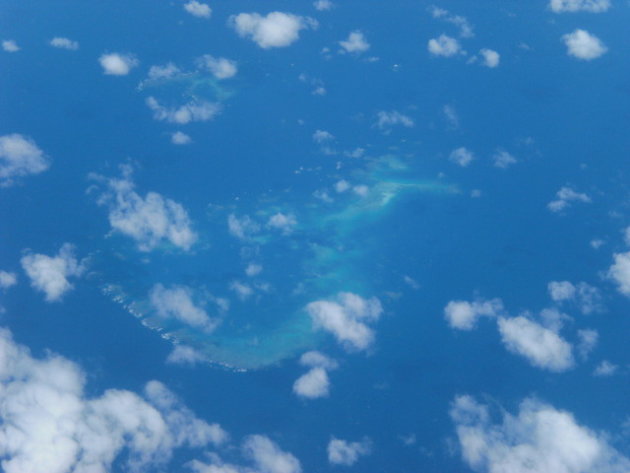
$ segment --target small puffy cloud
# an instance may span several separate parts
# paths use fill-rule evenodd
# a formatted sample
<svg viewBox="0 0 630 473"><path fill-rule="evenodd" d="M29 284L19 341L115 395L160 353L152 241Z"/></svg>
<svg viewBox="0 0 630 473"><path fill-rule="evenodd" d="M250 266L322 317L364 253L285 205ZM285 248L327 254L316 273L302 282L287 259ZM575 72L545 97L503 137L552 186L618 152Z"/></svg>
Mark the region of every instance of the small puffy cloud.
<svg viewBox="0 0 630 473"><path fill-rule="evenodd" d="M159 103L154 97L151 96L146 99L146 104L153 112L153 119L160 121L165 121L171 123L176 123L182 125L192 122L199 122L208 121L214 118L221 110L221 106L217 103L200 100L192 100L185 104L178 107L166 107Z"/></svg>
<svg viewBox="0 0 630 473"><path fill-rule="evenodd" d="M212 319L203 308L196 304L193 298L193 292L189 287L183 286L173 286L168 288L160 284L155 284L149 294L149 301L155 313L160 317L164 319L175 319L188 325L202 330L207 333L212 332L216 327L218 323L217 319Z"/></svg>
<svg viewBox="0 0 630 473"><path fill-rule="evenodd" d="M371 450L371 441L366 438L359 442L351 442L339 439L333 437L330 441L327 447L328 459L330 463L335 465L352 466L358 461L360 457L370 454Z"/></svg>
<svg viewBox="0 0 630 473"><path fill-rule="evenodd" d="M313 133L312 138L315 143L321 144L329 142L334 140L336 138L329 132L324 130L320 130L318 129Z"/></svg>
<svg viewBox="0 0 630 473"><path fill-rule="evenodd" d="M202 18L210 18L212 11L208 4L198 2L197 0L191 0L183 5L184 10L194 16Z"/></svg>
<svg viewBox="0 0 630 473"><path fill-rule="evenodd" d="M219 425L208 423L198 418L164 385L156 381L147 382L143 396L127 390L109 389L99 396L87 396L85 392L86 374L75 364L59 355L49 354L44 358L34 358L27 348L14 342L10 333L2 328L0 332L0 391L2 395L2 407L0 414L0 454L3 473L47 472L68 473L112 471L114 463L130 471L163 471L177 448L200 448L223 444L228 436Z"/></svg>
<svg viewBox="0 0 630 473"><path fill-rule="evenodd" d="M301 356L299 361L301 365L309 367L314 367L323 368L327 370L333 370L338 367L338 363L334 360L322 353L318 351L310 351L305 353Z"/></svg>
<svg viewBox="0 0 630 473"><path fill-rule="evenodd" d="M524 357L534 366L554 372L566 371L574 366L574 361L571 345L562 338L554 331L539 324L523 316L519 316L511 318L498 318L498 326L502 341L509 351Z"/></svg>
<svg viewBox="0 0 630 473"><path fill-rule="evenodd" d="M299 34L301 30L311 28L317 28L317 23L314 19L276 11L263 16L257 13L241 13L230 18L230 25L235 29L239 36L251 39L261 48L266 49L281 47L287 47L299 39Z"/></svg>
<svg viewBox="0 0 630 473"><path fill-rule="evenodd" d="M448 10L434 6L430 6L429 10L433 17L434 18L443 20L456 26L460 29L460 36L464 38L469 38L474 36L473 28L465 17L459 15L455 15L451 14Z"/></svg>
<svg viewBox="0 0 630 473"><path fill-rule="evenodd" d="M336 182L334 187L336 192L341 193L345 192L351 188L351 186L349 182L343 179Z"/></svg>
<svg viewBox="0 0 630 473"><path fill-rule="evenodd" d="M330 383L326 369L320 368L313 368L297 379L293 386L293 392L298 396L303 398L312 399L327 397L329 394Z"/></svg>
<svg viewBox="0 0 630 473"><path fill-rule="evenodd" d="M460 120L457 111L454 106L450 105L444 105L442 109L442 113L449 124L454 128L458 128Z"/></svg>
<svg viewBox="0 0 630 473"><path fill-rule="evenodd" d="M299 460L291 454L282 450L272 441L268 437L261 435L253 435L246 438L243 444L243 450L245 455L252 460L258 471L262 473L301 473L302 469Z"/></svg>
<svg viewBox="0 0 630 473"><path fill-rule="evenodd" d="M20 51L21 48L18 45L15 40L3 40L2 43L2 47L5 52L9 52L11 53Z"/></svg>
<svg viewBox="0 0 630 473"><path fill-rule="evenodd" d="M332 9L334 5L330 0L316 0L313 4L314 8L319 11L326 11Z"/></svg>
<svg viewBox="0 0 630 473"><path fill-rule="evenodd" d="M171 141L173 144L180 145L184 145L189 144L193 141L192 140L190 136L180 131L176 131L178 132L174 132L171 136Z"/></svg>
<svg viewBox="0 0 630 473"><path fill-rule="evenodd" d="M455 149L451 152L449 156L449 160L457 164L462 167L467 167L474 159L474 155L471 151L464 147L459 148Z"/></svg>
<svg viewBox="0 0 630 473"><path fill-rule="evenodd" d="M598 58L607 52L607 48L600 39L584 30L577 29L571 33L563 35L562 39L567 47L567 53L571 56L575 57L579 59L589 61Z"/></svg>
<svg viewBox="0 0 630 473"><path fill-rule="evenodd" d="M230 290L234 291L241 300L244 300L250 297L254 294L254 291L250 285L237 281L232 281L229 286Z"/></svg>
<svg viewBox="0 0 630 473"><path fill-rule="evenodd" d="M0 270L0 289L4 290L9 288L17 284L17 277L15 273Z"/></svg>
<svg viewBox="0 0 630 473"><path fill-rule="evenodd" d="M403 126L409 128L414 127L414 121L409 117L395 110L391 111L379 111L377 114L376 128L377 127L382 130L388 130L395 126Z"/></svg>
<svg viewBox="0 0 630 473"><path fill-rule="evenodd" d="M550 0L549 7L555 13L574 12L585 11L583 12L598 13L605 12L610 8L611 4L610 0Z"/></svg>
<svg viewBox="0 0 630 473"><path fill-rule="evenodd" d="M480 50L479 54L481 55L483 61L482 62L483 65L490 68L495 68L499 65L500 61L500 54L493 50L484 48Z"/></svg>
<svg viewBox="0 0 630 473"><path fill-rule="evenodd" d="M613 256L614 262L608 270L608 277L616 283L618 291L623 295L630 296L630 252L624 253L615 253Z"/></svg>
<svg viewBox="0 0 630 473"><path fill-rule="evenodd" d="M630 460L607 443L608 434L597 433L579 424L571 413L557 409L534 399L526 399L520 404L518 415L502 412L502 422L493 425L488 406L479 403L469 395L455 397L450 412L450 416L455 425L462 458L471 469L480 473L520 473L531 472L582 473L590 472L607 473L622 473L630 470Z"/></svg>
<svg viewBox="0 0 630 473"><path fill-rule="evenodd" d="M262 227L250 217L246 215L240 218L233 214L230 214L227 221L229 233L239 239L244 240L251 238L253 234L258 233Z"/></svg>
<svg viewBox="0 0 630 473"><path fill-rule="evenodd" d="M13 134L0 136L0 186L7 186L12 184L15 178L41 173L49 168L51 162L33 140L20 134Z"/></svg>
<svg viewBox="0 0 630 473"><path fill-rule="evenodd" d="M178 68L174 63L170 62L164 65L155 65L150 67L148 74L149 79L152 80L166 79L171 78L177 75L182 71Z"/></svg>
<svg viewBox="0 0 630 473"><path fill-rule="evenodd" d="M503 169L505 169L514 164L517 163L517 159L512 155L508 152L503 150L499 150L493 155L494 166Z"/></svg>
<svg viewBox="0 0 630 473"><path fill-rule="evenodd" d="M618 366L606 360L604 360L598 364L594 370L593 375L600 377L613 376L618 370Z"/></svg>
<svg viewBox="0 0 630 473"><path fill-rule="evenodd" d="M583 314L588 314L602 310L601 303L601 298L600 291L596 288L584 282L574 284L568 281L551 281L548 285L548 291L550 296L553 301L561 304L567 302L572 302L576 303L578 307Z"/></svg>
<svg viewBox="0 0 630 473"><path fill-rule="evenodd" d="M189 250L197 240L198 236L192 228L192 224L186 211L182 205L155 192L149 192L143 197L135 191L135 185L132 179L130 167L124 166L122 178L107 179L101 176L92 176L93 178L105 183L108 187L98 200L98 204L109 207L109 221L112 229L132 238L136 243L139 250L146 252L153 250L163 243L168 243L183 250Z"/></svg>
<svg viewBox="0 0 630 473"><path fill-rule="evenodd" d="M306 309L312 320L314 328L326 330L335 336L338 341L348 349L353 350L366 350L373 342L375 337L373 329L367 323L377 322L383 311L380 301L376 298L365 299L353 293L341 292L334 301L322 300L309 303Z"/></svg>
<svg viewBox="0 0 630 473"><path fill-rule="evenodd" d="M366 51L370 48L370 44L367 41L364 34L360 30L355 30L350 33L347 39L339 42L339 44L342 48L342 51L348 53L362 53Z"/></svg>
<svg viewBox="0 0 630 473"><path fill-rule="evenodd" d="M270 217L267 222L267 226L273 229L279 230L286 235L291 233L297 224L297 220L294 214L285 214L278 212Z"/></svg>
<svg viewBox="0 0 630 473"><path fill-rule="evenodd" d="M50 40L49 44L56 48L70 50L75 51L79 49L79 43L64 37L55 37Z"/></svg>
<svg viewBox="0 0 630 473"><path fill-rule="evenodd" d="M461 46L458 40L449 36L443 34L436 38L430 39L427 46L428 50L432 55L446 57L450 57L455 55L461 52Z"/></svg>
<svg viewBox="0 0 630 473"><path fill-rule="evenodd" d="M85 269L83 264L75 257L73 245L66 243L61 248L56 256L49 256L42 254L37 254L29 253L21 258L21 264L24 270L31 281L31 286L36 289L44 293L46 301L51 302L58 301L62 298L64 294L71 290L73 287L68 278L78 277L82 275Z"/></svg>
<svg viewBox="0 0 630 473"><path fill-rule="evenodd" d="M578 352L583 360L587 359L590 354L596 346L599 340L599 335L596 330L588 329L584 329L577 332L579 341L577 347Z"/></svg>
<svg viewBox="0 0 630 473"><path fill-rule="evenodd" d="M129 74L132 68L136 67L140 63L135 56L129 54L111 53L107 53L100 56L99 61L106 75L112 75L121 76Z"/></svg>
<svg viewBox="0 0 630 473"><path fill-rule="evenodd" d="M218 79L227 79L235 76L238 71L237 63L235 61L221 57L217 58L211 55L202 55L197 61L198 66L209 71Z"/></svg>
<svg viewBox="0 0 630 473"><path fill-rule="evenodd" d="M209 362L209 359L200 352L186 345L178 344L173 349L166 359L167 364L194 366L199 363Z"/></svg>
<svg viewBox="0 0 630 473"><path fill-rule="evenodd" d="M475 327L477 320L481 317L487 317L494 318L500 315L505 311L501 299L496 298L491 300L485 301L481 300L472 302L462 301L450 301L444 309L444 315L451 328L462 330L471 330Z"/></svg>
<svg viewBox="0 0 630 473"><path fill-rule="evenodd" d="M263 266L259 264L251 263L246 267L245 272L245 274L250 277L252 277L256 276L262 272L263 270Z"/></svg>
<svg viewBox="0 0 630 473"><path fill-rule="evenodd" d="M568 208L573 202L592 203L591 198L586 194L577 192L570 187L566 186L560 189L556 194L556 199L548 203L547 208L554 213L560 212Z"/></svg>

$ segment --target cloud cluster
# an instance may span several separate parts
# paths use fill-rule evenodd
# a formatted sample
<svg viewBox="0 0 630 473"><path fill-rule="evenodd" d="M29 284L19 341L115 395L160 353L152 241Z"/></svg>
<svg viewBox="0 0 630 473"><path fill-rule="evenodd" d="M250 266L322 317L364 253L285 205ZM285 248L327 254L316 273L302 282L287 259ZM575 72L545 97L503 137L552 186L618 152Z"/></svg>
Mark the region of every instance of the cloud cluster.
<svg viewBox="0 0 630 473"><path fill-rule="evenodd" d="M544 309L539 315L540 323L527 313L511 318L505 311L501 299L493 299L488 301L480 300L472 302L462 301L451 301L444 307L444 316L451 328L462 330L472 330L481 316L496 320L499 333L503 344L507 350L528 360L531 365L554 372L561 372L572 368L575 364L572 345L562 338L559 333L563 326L563 320L571 320L568 316L555 309Z"/></svg>
<svg viewBox="0 0 630 473"><path fill-rule="evenodd" d="M551 281L548 285L548 291L552 300L560 304L568 303L572 303L576 304L580 311L584 314L588 314L602 310L601 303L601 295L598 289L584 282L574 284L568 281Z"/></svg>
<svg viewBox="0 0 630 473"><path fill-rule="evenodd" d="M482 48L479 52L482 58L482 64L487 67L491 68L495 68L499 66L500 60L500 54L493 50L486 48Z"/></svg>
<svg viewBox="0 0 630 473"><path fill-rule="evenodd" d="M630 460L607 443L607 435L597 433L579 424L571 413L556 409L552 406L533 399L526 399L520 404L517 416L503 411L501 423L493 424L488 406L478 403L472 396L464 395L455 398L451 407L450 416L455 425L462 457L470 468L480 473L523 472L585 473L589 472L608 473L622 473L630 471Z"/></svg>
<svg viewBox="0 0 630 473"><path fill-rule="evenodd" d="M296 380L293 386L293 391L297 396L308 399L314 399L324 397L328 397L330 388L330 383L328 375L328 371L336 369L338 366L337 362L317 351L311 351L303 354L300 359L300 364L311 369Z"/></svg>
<svg viewBox="0 0 630 473"><path fill-rule="evenodd" d="M186 12L187 12L194 16L202 18L210 18L212 11L208 4L198 2L197 0L191 0L183 5Z"/></svg>
<svg viewBox="0 0 630 473"><path fill-rule="evenodd" d="M581 11L593 13L601 13L606 11L610 8L611 4L610 0L550 0L549 7L554 13L577 12Z"/></svg>
<svg viewBox="0 0 630 473"><path fill-rule="evenodd" d="M293 14L275 11L263 16L257 13L241 13L231 17L229 23L235 29L239 36L250 39L263 49L286 47L298 40L300 31L309 28L313 29L317 27L317 22L313 18L298 16Z"/></svg>
<svg viewBox="0 0 630 473"><path fill-rule="evenodd" d="M167 107L159 103L157 99L151 96L146 99L146 104L153 112L153 119L160 121L165 121L171 123L176 123L182 125L192 122L199 122L208 121L214 118L221 110L221 106L217 103L194 99L183 105L176 107Z"/></svg>
<svg viewBox="0 0 630 473"><path fill-rule="evenodd" d="M306 309L312 319L314 328L326 330L335 336L338 341L348 350L365 350L373 343L375 336L374 331L368 324L376 322L381 316L383 311L380 301L376 298L365 299L358 295L346 292L340 292L334 301L322 300L309 303Z"/></svg>
<svg viewBox="0 0 630 473"><path fill-rule="evenodd" d="M4 290L9 288L17 284L17 277L15 273L9 272L0 269L0 289Z"/></svg>
<svg viewBox="0 0 630 473"><path fill-rule="evenodd" d="M132 238L140 250L147 252L167 242L174 246L184 250L189 250L198 238L185 209L178 203L155 192L149 192L144 197L135 192L135 185L132 179L132 169L128 166L122 166L122 178L115 178L107 179L101 176L91 176L95 179L105 183L108 187L98 200L98 204L107 206L109 210L109 221L112 229Z"/></svg>
<svg viewBox="0 0 630 473"><path fill-rule="evenodd" d="M125 462L129 471L138 472L165 465L171 458L176 448L200 448L224 443L228 438L225 432L218 424L211 424L199 419L162 384L156 381L147 382L143 396L125 390L109 389L96 398L85 395L85 374L77 365L53 353L42 359L34 358L27 348L15 343L7 330L0 329L0 397L2 401L0 412L0 454L2 471L6 473L102 473L110 471L114 462Z"/></svg>
<svg viewBox="0 0 630 473"><path fill-rule="evenodd" d="M460 147L453 150L449 155L449 160L452 162L457 164L462 167L466 167L474 160L474 156L473 152L464 147Z"/></svg>
<svg viewBox="0 0 630 473"><path fill-rule="evenodd" d="M508 152L504 150L499 150L493 155L494 166L502 169L506 169L512 165L517 163L519 161L515 157Z"/></svg>
<svg viewBox="0 0 630 473"><path fill-rule="evenodd" d="M20 51L21 49L15 40L3 40L2 43L2 48L5 52L9 52L12 53Z"/></svg>
<svg viewBox="0 0 630 473"><path fill-rule="evenodd" d="M375 125L380 129L386 131L390 129L395 126L401 126L409 128L413 127L414 123L413 119L408 116L403 114L396 110L388 111L382 111L377 112L377 120Z"/></svg>
<svg viewBox="0 0 630 473"><path fill-rule="evenodd" d="M360 457L370 454L371 450L371 441L367 438L366 438L359 442L351 442L339 439L333 437L329 442L327 448L328 459L331 464L336 465L352 466L358 461Z"/></svg>
<svg viewBox="0 0 630 473"><path fill-rule="evenodd" d="M44 293L46 301L51 302L58 301L73 287L68 279L82 276L85 269L84 264L76 259L74 252L74 246L66 242L60 249L57 255L52 257L42 254L29 253L21 258L21 264L31 282L32 287Z"/></svg>
<svg viewBox="0 0 630 473"><path fill-rule="evenodd" d="M139 62L136 57L130 54L111 53L107 53L100 56L99 61L103 69L105 75L110 75L121 76L129 74L132 68L138 66Z"/></svg>
<svg viewBox="0 0 630 473"><path fill-rule="evenodd" d="M607 48L599 38L582 29L577 29L571 33L563 35L562 38L567 48L567 53L572 56L582 60L589 61L598 58L607 52Z"/></svg>
<svg viewBox="0 0 630 473"><path fill-rule="evenodd" d="M459 32L461 37L466 38L470 38L474 36L473 28L465 17L458 15L451 14L448 10L434 6L430 6L429 10L433 17L433 18L440 19L447 22L452 24L458 27L460 31Z"/></svg>
<svg viewBox="0 0 630 473"><path fill-rule="evenodd" d="M20 134L16 133L0 136L0 186L7 186L12 184L15 178L41 173L49 168L50 164L49 159L33 140Z"/></svg>

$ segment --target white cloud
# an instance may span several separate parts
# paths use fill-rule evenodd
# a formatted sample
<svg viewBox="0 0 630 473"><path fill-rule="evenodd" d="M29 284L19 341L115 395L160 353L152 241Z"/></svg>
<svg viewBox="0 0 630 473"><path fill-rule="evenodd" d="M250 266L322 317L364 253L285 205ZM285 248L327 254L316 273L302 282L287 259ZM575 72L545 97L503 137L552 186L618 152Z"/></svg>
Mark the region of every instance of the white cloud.
<svg viewBox="0 0 630 473"><path fill-rule="evenodd" d="M500 61L500 54L496 51L489 49L485 48L480 50L479 54L482 56L483 60L482 64L487 67L491 68L495 68L499 65Z"/></svg>
<svg viewBox="0 0 630 473"><path fill-rule="evenodd" d="M550 0L549 6L552 11L556 13L572 12L585 11L585 12L598 13L605 12L610 8L611 4L610 0Z"/></svg>
<svg viewBox="0 0 630 473"><path fill-rule="evenodd" d="M40 173L48 169L50 165L50 161L33 140L20 134L0 135L0 186L7 186L13 183L14 178Z"/></svg>
<svg viewBox="0 0 630 473"><path fill-rule="evenodd" d="M409 117L395 110L390 111L379 111L377 114L377 120L376 125L379 129L383 130L387 130L394 126L400 125L405 127L410 128L414 126L414 121Z"/></svg>
<svg viewBox="0 0 630 473"><path fill-rule="evenodd" d="M578 333L579 342L577 348L581 358L585 360L596 346L598 342L599 338L599 334L596 330L588 329L584 329L582 330L578 330L577 335Z"/></svg>
<svg viewBox="0 0 630 473"><path fill-rule="evenodd" d="M331 464L349 466L353 465L358 461L360 457L368 455L371 451L371 442L368 438L364 439L360 442L350 442L332 437L327 447L328 459Z"/></svg>
<svg viewBox="0 0 630 473"><path fill-rule="evenodd" d="M498 318L498 326L502 340L508 351L524 357L534 366L554 372L565 371L573 367L574 361L571 345L562 338L554 331L539 324L523 316L519 316L511 318Z"/></svg>
<svg viewBox="0 0 630 473"><path fill-rule="evenodd" d="M428 50L432 55L446 57L450 57L460 53L461 49L461 45L457 39L450 37L444 34L443 34L436 38L430 39L428 43Z"/></svg>
<svg viewBox="0 0 630 473"><path fill-rule="evenodd" d="M203 308L196 304L193 299L193 292L188 286L174 286L167 288L158 283L153 286L149 294L149 300L156 314L163 319L168 319L173 318L191 326L198 328L207 333L212 332L216 327L218 323L217 319L212 319Z"/></svg>
<svg viewBox="0 0 630 473"><path fill-rule="evenodd" d="M596 288L584 282L577 283L575 285L568 281L551 281L548 285L548 291L551 298L554 302L562 303L567 302L572 302L576 303L580 311L584 314L588 314L602 310L601 303L601 298L600 291Z"/></svg>
<svg viewBox="0 0 630 473"><path fill-rule="evenodd" d="M457 111L454 106L450 105L443 105L442 111L446 119L450 125L454 128L458 128L460 119Z"/></svg>
<svg viewBox="0 0 630 473"><path fill-rule="evenodd" d="M247 215L240 218L236 217L233 213L228 216L228 229L230 234L242 240L249 239L254 234L259 232L261 228L259 224L252 219Z"/></svg>
<svg viewBox="0 0 630 473"><path fill-rule="evenodd" d="M82 262L78 261L74 254L74 246L66 242L61 248L56 256L51 257L43 254L35 254L31 253L27 254L21 258L21 264L24 270L31 281L31 286L36 289L44 293L46 301L50 302L59 301L63 295L73 288L68 278L79 277L83 274L85 268Z"/></svg>
<svg viewBox="0 0 630 473"><path fill-rule="evenodd" d="M154 97L151 96L146 99L146 104L153 112L154 119L183 125L191 122L204 121L208 121L212 119L220 112L221 108L220 104L201 100L192 100L185 104L178 107L167 107L160 104Z"/></svg>
<svg viewBox="0 0 630 473"><path fill-rule="evenodd" d="M291 233L297 224L297 218L292 214L285 214L278 212L270 217L267 222L267 226L280 231L286 235Z"/></svg>
<svg viewBox="0 0 630 473"><path fill-rule="evenodd" d="M268 437L261 435L253 435L246 438L243 445L243 449L246 456L252 460L260 473L301 473L302 469L299 460L291 454L283 451L273 442Z"/></svg>
<svg viewBox="0 0 630 473"><path fill-rule="evenodd" d="M567 47L567 53L570 55L579 59L589 61L598 58L607 52L607 48L600 39L584 30L576 29L572 33L563 35L562 39Z"/></svg>
<svg viewBox="0 0 630 473"><path fill-rule="evenodd" d="M462 167L467 167L474 159L474 155L471 151L464 147L459 148L455 149L451 152L449 156L449 160L457 164Z"/></svg>
<svg viewBox="0 0 630 473"><path fill-rule="evenodd" d="M17 45L16 41L12 40L3 40L2 43L2 47L5 52L9 52L11 53L20 51L21 48Z"/></svg>
<svg viewBox="0 0 630 473"><path fill-rule="evenodd" d="M441 19L456 26L460 29L460 36L464 38L469 38L474 36L473 28L465 17L459 15L455 15L451 14L448 10L434 6L429 7L430 12L434 18Z"/></svg>
<svg viewBox="0 0 630 473"><path fill-rule="evenodd" d="M111 53L100 55L99 61L106 75L115 75L119 76L126 75L135 67L140 63L135 56L129 54Z"/></svg>
<svg viewBox="0 0 630 473"><path fill-rule="evenodd" d="M349 182L345 180L340 180L335 183L334 189L335 188L336 193L341 193L345 192L351 188L351 186Z"/></svg>
<svg viewBox="0 0 630 473"><path fill-rule="evenodd" d="M230 24L235 29L239 36L249 38L255 42L260 48L267 49L277 47L287 47L299 39L299 32L303 29L311 28L313 29L317 27L317 23L314 19L276 11L263 16L257 13L241 13L230 18Z"/></svg>
<svg viewBox="0 0 630 473"><path fill-rule="evenodd" d="M494 162L494 166L503 169L505 169L514 164L517 163L517 159L512 155L506 151L500 150L494 154L493 158Z"/></svg>
<svg viewBox="0 0 630 473"><path fill-rule="evenodd" d="M180 131L177 131L171 135L171 141L173 144L180 145L184 145L189 144L193 141L192 140L190 136Z"/></svg>
<svg viewBox="0 0 630 473"><path fill-rule="evenodd" d="M619 293L630 297L630 252L625 253L615 253L613 256L614 262L608 270L608 276L617 284Z"/></svg>
<svg viewBox="0 0 630 473"><path fill-rule="evenodd" d="M179 344L176 345L168 356L166 362L170 364L194 366L199 363L209 362L210 360L200 352L191 347L186 345Z"/></svg>
<svg viewBox="0 0 630 473"><path fill-rule="evenodd" d="M332 141L335 139L334 135L327 131L318 129L313 133L312 137L313 141L319 144L320 144Z"/></svg>
<svg viewBox="0 0 630 473"><path fill-rule="evenodd" d="M568 208L574 202L591 203L591 198L587 195L583 193L578 193L570 187L566 186L560 189L556 194L556 200L549 202L547 206L550 211L555 212L560 212Z"/></svg>
<svg viewBox="0 0 630 473"><path fill-rule="evenodd" d="M0 289L7 289L17 284L17 277L15 273L0 270Z"/></svg>
<svg viewBox="0 0 630 473"><path fill-rule="evenodd" d="M472 330L475 326L477 321L481 316L494 318L500 315L505 311L501 299L496 298L491 300L485 301L481 300L472 302L462 301L450 301L444 309L444 315L450 326L453 328L461 330Z"/></svg>
<svg viewBox="0 0 630 473"><path fill-rule="evenodd" d="M198 238L197 234L193 231L191 222L186 211L182 205L155 192L149 192L143 197L135 191L135 185L132 179L130 166L122 166L123 176L119 179L107 179L100 176L91 176L96 179L107 184L107 189L98 200L98 204L109 206L109 221L112 229L132 238L136 243L139 250L148 252L167 242L174 246L184 250L189 250Z"/></svg>
<svg viewBox="0 0 630 473"><path fill-rule="evenodd" d="M366 350L373 342L375 337L373 329L366 324L379 319L383 311L380 301L376 298L365 299L353 293L340 292L335 301L322 300L309 303L306 308L313 321L313 326L317 329L323 329L333 334L342 345L351 350Z"/></svg>
<svg viewBox="0 0 630 473"><path fill-rule="evenodd" d="M329 395L330 383L326 369L317 367L310 370L296 380L293 386L293 392L300 397L311 399L326 397Z"/></svg>
<svg viewBox="0 0 630 473"><path fill-rule="evenodd" d="M149 79L152 80L166 79L171 78L177 75L182 71L178 68L174 63L170 62L162 66L160 65L155 65L150 67L148 74Z"/></svg>
<svg viewBox="0 0 630 473"><path fill-rule="evenodd" d="M236 293L241 300L244 300L250 297L254 294L254 291L250 285L237 281L231 281L229 288Z"/></svg>
<svg viewBox="0 0 630 473"><path fill-rule="evenodd" d="M368 43L363 33L359 30L355 30L350 33L347 39L339 42L339 45L342 47L342 51L349 53L362 53L366 51L370 48L370 44Z"/></svg>
<svg viewBox="0 0 630 473"><path fill-rule="evenodd" d="M197 0L192 0L183 5L186 11L192 15L197 17L204 18L210 18L212 11L208 4L198 2Z"/></svg>
<svg viewBox="0 0 630 473"><path fill-rule="evenodd" d="M54 47L62 49L70 50L74 51L79 49L79 43L64 37L55 37L50 40L49 44Z"/></svg>
<svg viewBox="0 0 630 473"><path fill-rule="evenodd" d="M615 374L618 370L618 366L606 360L604 360L597 365L593 373L596 376L602 377L611 376Z"/></svg>
<svg viewBox="0 0 630 473"><path fill-rule="evenodd" d="M161 383L153 381L146 385L144 397L126 390L111 389L96 397L87 397L85 393L86 374L75 364L58 355L50 354L44 359L33 358L28 349L15 343L7 330L0 330L0 395L2 402L0 413L0 453L2 471L6 473L78 473L111 471L114 462L118 462L132 471L162 470L176 448L185 447L199 448L223 443L228 435L216 424L209 424L197 418Z"/></svg>
<svg viewBox="0 0 630 473"><path fill-rule="evenodd" d="M322 353L318 351L310 351L304 353L300 358L300 364L304 366L310 367L314 367L323 368L327 370L333 370L338 367L338 363L334 360Z"/></svg>
<svg viewBox="0 0 630 473"><path fill-rule="evenodd" d="M470 468L481 473L524 473L528 472L579 473L595 472L600 473L622 473L630 471L630 460L622 455L607 443L607 435L597 433L577 423L572 414L555 408L534 399L527 399L521 402L517 417L503 411L502 423L492 424L488 406L479 403L472 397L465 395L456 397L452 404L450 415L455 425L462 457Z"/></svg>
<svg viewBox="0 0 630 473"><path fill-rule="evenodd" d="M332 9L334 5L330 0L316 0L313 4L314 7L319 11L326 11Z"/></svg>
<svg viewBox="0 0 630 473"><path fill-rule="evenodd" d="M204 68L211 72L217 79L227 79L235 76L238 71L237 63L235 61L221 57L217 58L211 55L204 55L197 59L197 63L199 67Z"/></svg>

